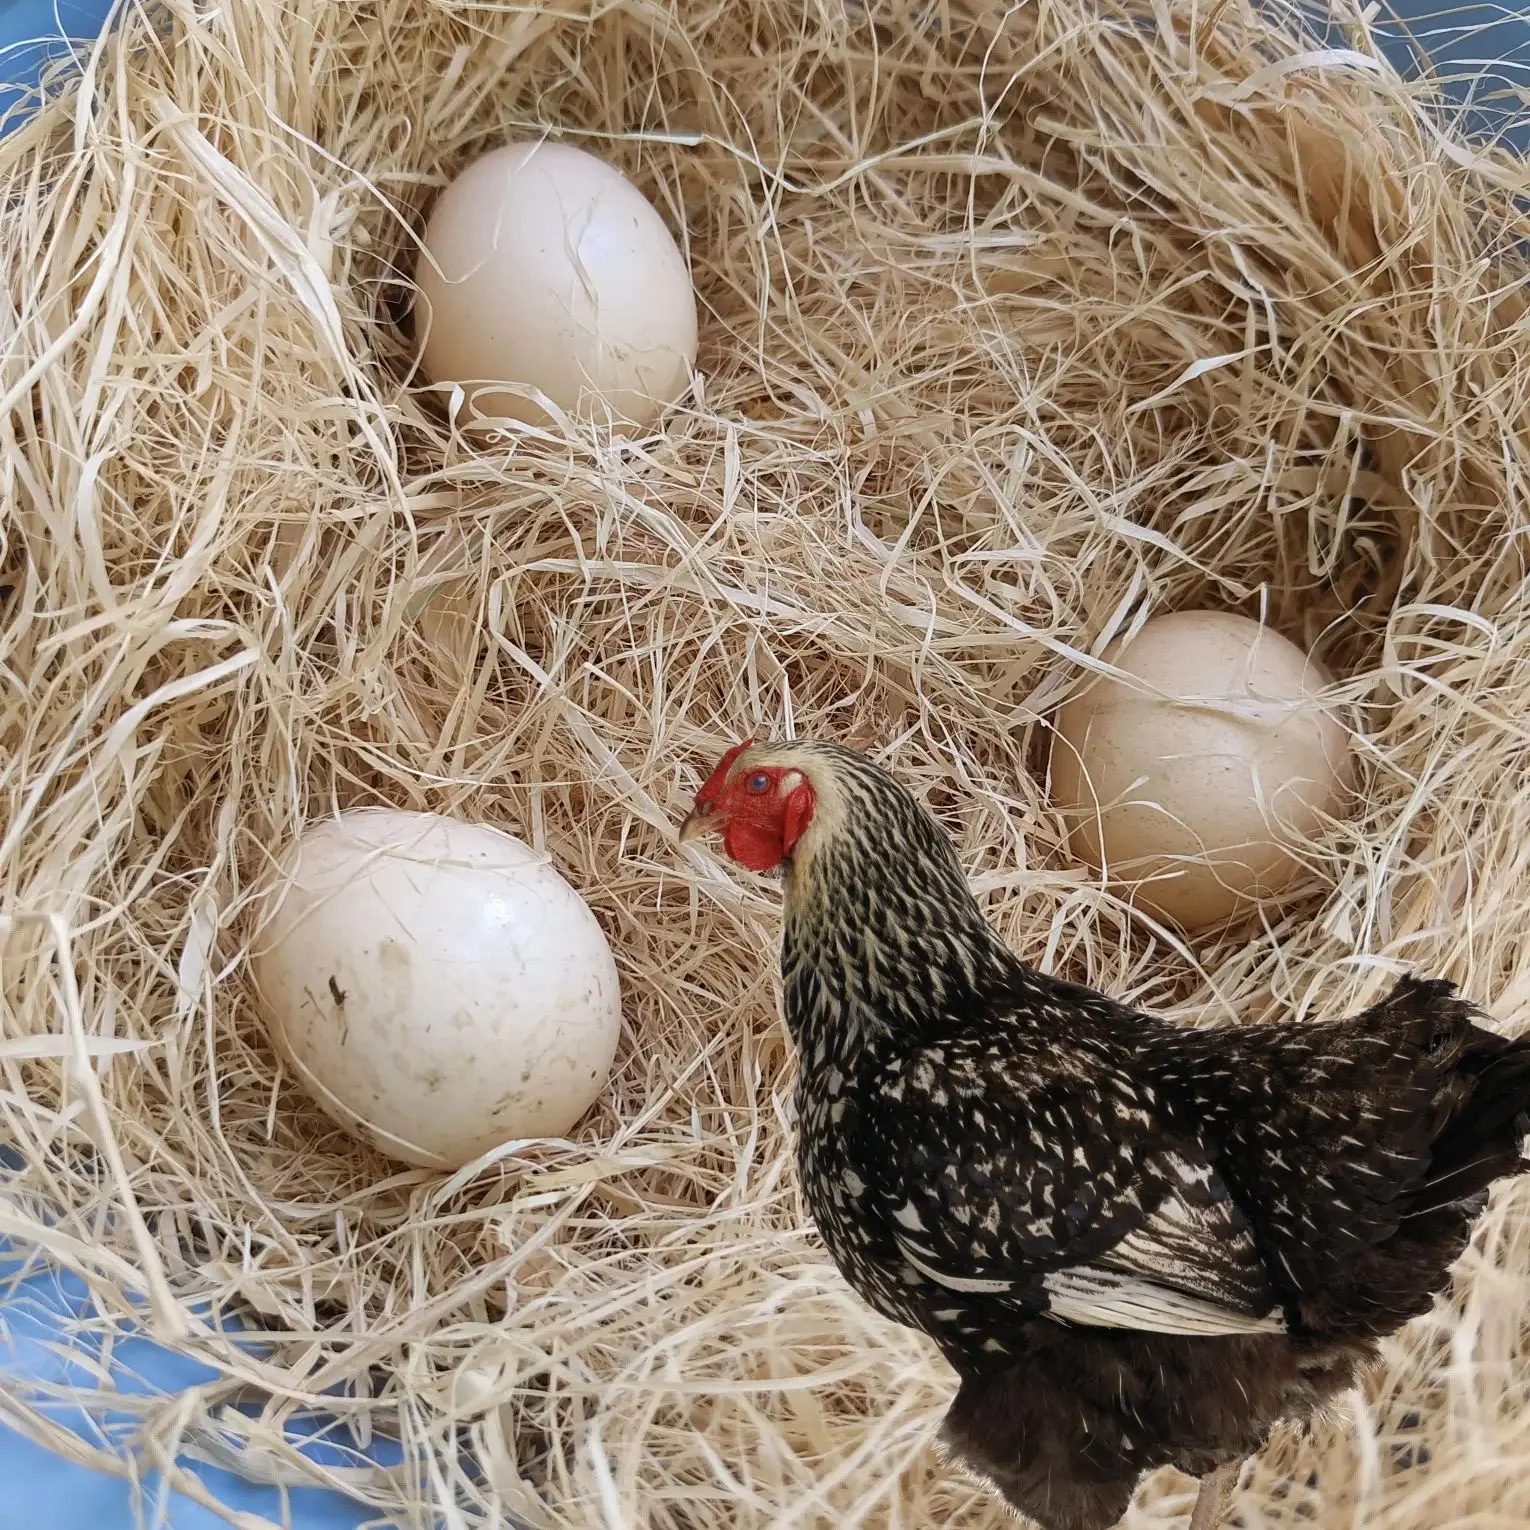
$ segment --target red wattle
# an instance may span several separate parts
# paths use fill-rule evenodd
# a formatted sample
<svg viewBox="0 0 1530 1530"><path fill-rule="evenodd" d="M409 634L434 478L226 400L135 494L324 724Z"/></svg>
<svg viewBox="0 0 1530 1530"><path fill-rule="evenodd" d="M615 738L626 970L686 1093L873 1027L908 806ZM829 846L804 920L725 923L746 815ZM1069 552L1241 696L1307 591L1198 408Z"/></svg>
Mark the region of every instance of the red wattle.
<svg viewBox="0 0 1530 1530"><path fill-rule="evenodd" d="M780 864L786 853L779 832L743 820L732 820L726 826L723 836L724 848L729 856L747 869L758 872L771 870Z"/></svg>

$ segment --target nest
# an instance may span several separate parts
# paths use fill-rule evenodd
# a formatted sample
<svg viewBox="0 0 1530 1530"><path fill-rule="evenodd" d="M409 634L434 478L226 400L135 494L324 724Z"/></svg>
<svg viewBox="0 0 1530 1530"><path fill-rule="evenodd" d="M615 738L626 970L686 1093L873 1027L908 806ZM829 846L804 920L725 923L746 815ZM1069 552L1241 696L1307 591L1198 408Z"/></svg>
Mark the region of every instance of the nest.
<svg viewBox="0 0 1530 1530"><path fill-rule="evenodd" d="M611 1527L1001 1526L1007 1515L931 1447L953 1380L924 1339L876 1319L841 1282L807 1223L791 1163L791 1056L774 1008L777 891L676 844L673 826L720 750L741 735L795 732L870 745L943 817L1005 935L1025 958L1178 1018L1292 1023L1370 1001L1405 967L1451 976L1512 1031L1530 999L1530 569L1530 322L1521 292L1530 171L1462 144L1379 62L1360 17L1340 45L1238 0L900 4L895 0L577 0L562 9L436 0L190 6L125 14L119 32L4 145L3 572L3 1135L14 1146L0 1233L90 1288L69 1336L84 1345L142 1328L211 1368L214 1380L176 1399L124 1398L81 1380L60 1395L115 1424L90 1440L65 1430L50 1395L9 1385L7 1416L74 1458L132 1474L186 1452L274 1481L340 1484L401 1524ZM451 1179L398 1168L328 1126L275 1063L246 972L262 877L302 821L363 803L438 810L500 825L549 852L608 930L625 982L625 1035L610 1089L567 1141L527 1144ZM1201 605L1257 614L1322 656L1353 714L1363 787L1358 808L1311 846L1300 895L1252 926L1196 943L1151 926L1070 860L1044 788L1047 719L1111 638L1154 613ZM449 175L499 141L555 134L602 154L635 179L683 240L702 304L699 386L648 440L571 427L465 439L418 377L406 313L421 216ZM1530 1521L1529 1189L1506 1185L1436 1312L1398 1336L1353 1407L1271 1442L1237 1501L1245 1526L1515 1524ZM1190 1483L1166 1473L1138 1496L1133 1524L1187 1513ZM345 1426L319 1461L294 1443L315 1409Z"/></svg>

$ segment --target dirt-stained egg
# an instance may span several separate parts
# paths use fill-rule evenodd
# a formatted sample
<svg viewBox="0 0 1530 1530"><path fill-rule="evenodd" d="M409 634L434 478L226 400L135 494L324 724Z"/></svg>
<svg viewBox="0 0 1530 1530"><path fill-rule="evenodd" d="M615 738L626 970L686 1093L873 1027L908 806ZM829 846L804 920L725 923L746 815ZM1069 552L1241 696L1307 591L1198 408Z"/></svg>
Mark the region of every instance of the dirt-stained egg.
<svg viewBox="0 0 1530 1530"><path fill-rule="evenodd" d="M1347 729L1321 696L1332 680L1322 665L1285 637L1247 618L1228 613L1190 611L1157 617L1103 655L1125 678L1099 677L1058 712L1050 766L1052 798L1068 818L1072 854L1129 892L1133 902L1190 932L1218 925L1287 890L1303 871L1300 848L1341 805L1354 773Z"/></svg>
<svg viewBox="0 0 1530 1530"><path fill-rule="evenodd" d="M605 161L564 143L506 145L472 162L441 194L428 219L416 275L415 318L425 374L435 383L457 383L465 390L467 422L508 417L545 425L550 417L526 390L536 390L576 418L636 427L648 426L689 388L697 345L697 306L687 263L661 216L636 187Z"/></svg>
<svg viewBox="0 0 1530 1530"><path fill-rule="evenodd" d="M502 831L433 814L362 808L309 826L283 856L254 945L253 973L276 1049L307 1092L335 1121L397 1159L427 1168L456 1169L505 1141L562 1135L585 1113L608 1079L620 1028L620 983L611 950L588 906L543 856Z"/></svg>

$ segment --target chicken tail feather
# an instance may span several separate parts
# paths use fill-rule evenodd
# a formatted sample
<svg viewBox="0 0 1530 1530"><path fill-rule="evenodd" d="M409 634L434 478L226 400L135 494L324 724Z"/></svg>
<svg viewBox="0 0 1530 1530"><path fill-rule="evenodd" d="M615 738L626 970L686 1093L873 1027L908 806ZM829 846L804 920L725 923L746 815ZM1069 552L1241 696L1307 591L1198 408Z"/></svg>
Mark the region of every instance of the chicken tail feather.
<svg viewBox="0 0 1530 1530"><path fill-rule="evenodd" d="M1497 1179L1521 1173L1530 1166L1522 1151L1530 1119L1530 1042L1505 1040L1475 1023L1476 1010L1457 996L1449 983L1405 981L1395 991L1388 1005L1403 1001L1432 1030L1425 1049L1445 1053L1446 1064L1436 1097L1437 1114L1432 1133L1429 1170L1404 1213L1409 1219L1480 1196Z"/></svg>

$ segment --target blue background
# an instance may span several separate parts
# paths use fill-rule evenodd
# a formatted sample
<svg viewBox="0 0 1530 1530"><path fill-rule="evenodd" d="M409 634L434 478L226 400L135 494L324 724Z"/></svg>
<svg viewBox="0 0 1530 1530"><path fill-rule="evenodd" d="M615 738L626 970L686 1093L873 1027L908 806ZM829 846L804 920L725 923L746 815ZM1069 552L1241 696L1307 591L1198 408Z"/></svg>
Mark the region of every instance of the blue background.
<svg viewBox="0 0 1530 1530"><path fill-rule="evenodd" d="M0 0L0 82L0 115L13 111L23 98L23 88L33 85L46 61L65 56L70 51L63 38L94 39L114 7L111 0L14 0ZM0 1517L0 1530L8 1530L9 1522Z"/></svg>
<svg viewBox="0 0 1530 1530"><path fill-rule="evenodd" d="M1378 37L1395 64L1406 74L1433 64L1469 131L1505 142L1525 154L1530 141L1530 17L1506 7L1480 4L1442 8L1401 0L1377 26ZM226 1521L147 1475L139 1486L77 1467L0 1424L0 1530L20 1530L40 1522L50 1530L118 1530L141 1522L174 1530L225 1530ZM86 1292L70 1278L6 1263L0 1251L0 1389L14 1395L42 1384L76 1379L89 1384L88 1374L48 1343L61 1321L86 1309ZM0 116L19 106L47 60L67 56L66 38L94 38L112 8L109 0L0 0L0 82ZM386 1523L343 1494L317 1489L282 1490L250 1484L228 1471L198 1464L193 1469L224 1505L303 1530L344 1530ZM211 1379L210 1374L143 1339L114 1346L112 1375L122 1394L177 1391ZM54 1416L89 1439L127 1435L132 1415L90 1418L79 1410L59 1408ZM359 1463L359 1454L338 1442L315 1446L333 1463Z"/></svg>
<svg viewBox="0 0 1530 1530"><path fill-rule="evenodd" d="M92 1314L87 1290L77 1278L48 1269L32 1270L11 1254L0 1253L0 1388L11 1396L27 1395L50 1416L91 1442L125 1455L136 1420L130 1403L134 1396L170 1393L216 1380L215 1372L175 1355L145 1338L114 1342L110 1369L115 1392L125 1400L122 1410L86 1410L48 1400L49 1383L99 1388L88 1366L100 1353L97 1345L71 1338L67 1348L56 1343L61 1322ZM140 1522L183 1530L228 1530L226 1519L179 1493L168 1491L157 1473L146 1473L138 1485L75 1465L9 1428L0 1425L0 1530L123 1530ZM306 1530L345 1530L386 1523L360 1503L340 1493L314 1488L283 1489L255 1485L220 1467L183 1462L225 1506ZM308 1452L331 1466L365 1465L365 1457L344 1437L318 1437L319 1422L303 1419L292 1433L316 1437ZM372 1458L394 1463L400 1458L396 1446L385 1454L376 1448Z"/></svg>

